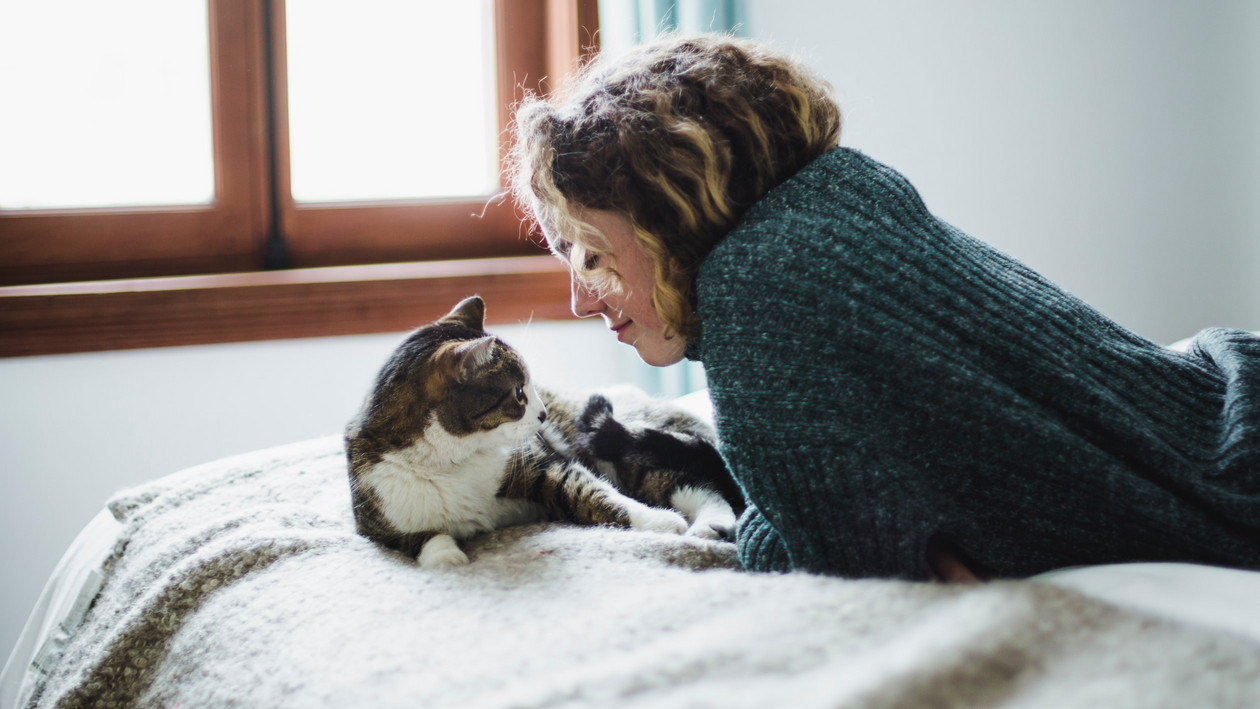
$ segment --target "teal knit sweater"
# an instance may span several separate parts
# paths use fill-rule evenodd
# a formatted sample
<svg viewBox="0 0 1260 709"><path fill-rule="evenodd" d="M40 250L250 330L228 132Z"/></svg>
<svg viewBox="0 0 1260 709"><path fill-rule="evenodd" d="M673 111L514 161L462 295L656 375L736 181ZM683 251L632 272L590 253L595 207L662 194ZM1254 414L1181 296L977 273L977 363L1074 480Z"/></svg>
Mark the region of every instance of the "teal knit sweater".
<svg viewBox="0 0 1260 709"><path fill-rule="evenodd" d="M1062 566L1140 560L1177 560L1260 568L1260 339L1241 331L1214 329L1200 333L1188 353L1177 353L1132 334L1022 265L929 214L912 186L896 172L852 150L836 149L819 158L756 203L705 260L695 282L701 334L689 342L686 356L705 365L723 454L751 504L738 526L740 561L756 571L800 569L833 575L925 578L928 540L941 540L984 573L1020 577Z"/></svg>

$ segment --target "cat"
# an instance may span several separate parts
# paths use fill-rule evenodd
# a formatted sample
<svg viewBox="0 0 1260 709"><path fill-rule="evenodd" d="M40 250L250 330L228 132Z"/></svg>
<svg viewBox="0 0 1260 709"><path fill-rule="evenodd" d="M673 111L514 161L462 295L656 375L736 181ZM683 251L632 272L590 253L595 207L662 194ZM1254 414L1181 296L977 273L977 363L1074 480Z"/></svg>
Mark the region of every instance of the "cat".
<svg viewBox="0 0 1260 709"><path fill-rule="evenodd" d="M546 519L729 539L742 498L715 448L712 428L695 416L617 390L578 401L534 385L519 352L484 330L485 304L479 296L463 299L444 317L411 333L395 350L380 371L360 411L346 427L345 438L352 506L358 533L416 559L422 567L450 567L469 563L457 540L506 526ZM622 420L613 416L615 400Z"/></svg>

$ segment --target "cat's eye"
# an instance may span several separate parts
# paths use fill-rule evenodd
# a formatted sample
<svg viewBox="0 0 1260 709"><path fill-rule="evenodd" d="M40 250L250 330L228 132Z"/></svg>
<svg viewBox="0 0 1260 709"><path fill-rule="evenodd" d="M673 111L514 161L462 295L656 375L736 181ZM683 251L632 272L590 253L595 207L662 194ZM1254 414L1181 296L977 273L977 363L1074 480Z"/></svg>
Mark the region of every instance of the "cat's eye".
<svg viewBox="0 0 1260 709"><path fill-rule="evenodd" d="M527 402L527 398L524 390L522 386L518 386L513 389L512 394L515 398L517 402L523 405Z"/></svg>

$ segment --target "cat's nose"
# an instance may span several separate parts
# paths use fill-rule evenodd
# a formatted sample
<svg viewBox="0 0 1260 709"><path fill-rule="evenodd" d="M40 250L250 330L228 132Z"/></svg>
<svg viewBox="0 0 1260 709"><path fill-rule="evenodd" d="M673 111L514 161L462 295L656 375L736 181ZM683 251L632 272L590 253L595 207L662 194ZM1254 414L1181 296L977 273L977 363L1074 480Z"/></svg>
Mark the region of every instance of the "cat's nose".
<svg viewBox="0 0 1260 709"><path fill-rule="evenodd" d="M538 421L541 423L545 422L546 418L546 410L544 410L539 413Z"/></svg>

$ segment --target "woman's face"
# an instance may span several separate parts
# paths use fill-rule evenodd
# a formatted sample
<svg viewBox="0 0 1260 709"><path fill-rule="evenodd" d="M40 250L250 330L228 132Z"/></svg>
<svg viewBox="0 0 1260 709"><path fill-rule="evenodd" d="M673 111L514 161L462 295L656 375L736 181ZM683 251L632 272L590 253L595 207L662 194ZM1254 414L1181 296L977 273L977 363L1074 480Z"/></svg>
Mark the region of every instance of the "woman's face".
<svg viewBox="0 0 1260 709"><path fill-rule="evenodd" d="M655 280L652 261L635 241L630 220L619 213L605 210L586 210L582 215L583 220L606 236L610 250L609 254L599 258L610 258L613 263L599 263L600 266L612 267L620 277L621 290L601 297L581 281L577 274L571 272L571 308L577 317L601 316L620 342L633 346L646 364L664 367L682 360L686 344L685 338L676 335L666 339L665 329L652 304L652 293Z"/></svg>

